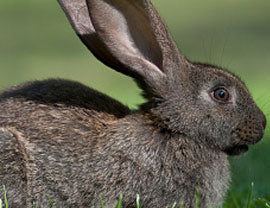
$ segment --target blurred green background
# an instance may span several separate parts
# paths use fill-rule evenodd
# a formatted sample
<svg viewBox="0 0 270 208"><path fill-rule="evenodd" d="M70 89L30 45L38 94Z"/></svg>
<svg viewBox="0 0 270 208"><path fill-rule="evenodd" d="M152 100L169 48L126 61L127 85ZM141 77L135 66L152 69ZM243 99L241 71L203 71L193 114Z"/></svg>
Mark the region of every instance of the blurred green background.
<svg viewBox="0 0 270 208"><path fill-rule="evenodd" d="M140 95L140 91L131 79L109 69L95 59L83 45L72 30L62 11L55 0L40 1L36 0L0 0L0 89L31 80L38 80L53 77L65 78L79 81L113 97L132 108L136 108L143 100ZM154 3L167 23L171 32L182 52L191 60L205 62L220 65L231 70L241 77L246 83L258 104L270 120L270 4L270 0L228 0L224 1L210 0L153 0ZM254 195L270 199L270 138L269 123L264 140L254 147L245 155L231 158L233 179L232 186L229 196L247 195L251 181L255 182Z"/></svg>

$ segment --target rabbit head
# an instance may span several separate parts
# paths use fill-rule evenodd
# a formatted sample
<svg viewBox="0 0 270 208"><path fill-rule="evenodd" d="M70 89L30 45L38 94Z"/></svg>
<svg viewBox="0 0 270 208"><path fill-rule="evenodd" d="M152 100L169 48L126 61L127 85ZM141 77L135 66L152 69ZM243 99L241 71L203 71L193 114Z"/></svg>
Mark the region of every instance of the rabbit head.
<svg viewBox="0 0 270 208"><path fill-rule="evenodd" d="M163 121L159 123L165 124L165 127L174 131L179 132L191 138L207 144L211 147L225 152L230 155L235 155L243 153L248 150L248 145L257 143L263 137L266 124L266 120L264 115L255 103L245 85L238 77L223 69L215 66L198 63L194 63L186 73L186 80L179 81L179 79L172 78L174 89L168 91L164 102L160 102L158 106L149 110L159 119Z"/></svg>
<svg viewBox="0 0 270 208"><path fill-rule="evenodd" d="M145 112L164 130L186 135L189 139L200 140L211 147L231 155L243 153L248 149L247 145L256 143L263 137L266 121L265 117L253 100L245 85L238 77L219 67L198 63L193 63L181 54L169 33L166 26L149 0L58 0L65 12L73 28L90 51L101 61L117 71L134 78L143 91L144 97L149 101L140 108Z"/></svg>

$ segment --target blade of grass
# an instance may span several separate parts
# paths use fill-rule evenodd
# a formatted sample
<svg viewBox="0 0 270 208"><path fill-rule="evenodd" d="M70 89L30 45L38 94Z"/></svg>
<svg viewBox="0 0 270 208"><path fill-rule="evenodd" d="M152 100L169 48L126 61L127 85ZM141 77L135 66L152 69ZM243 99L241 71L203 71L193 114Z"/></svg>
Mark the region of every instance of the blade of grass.
<svg viewBox="0 0 270 208"><path fill-rule="evenodd" d="M270 206L266 199L260 198L259 198L255 200L254 199L253 204L257 205L255 206L260 205L259 207L268 208L270 208Z"/></svg>
<svg viewBox="0 0 270 208"><path fill-rule="evenodd" d="M199 199L200 197L199 192L196 188L195 192L196 200L196 208L199 208Z"/></svg>
<svg viewBox="0 0 270 208"><path fill-rule="evenodd" d="M52 208L56 208L55 207L52 201L48 195L47 196L47 197L50 203Z"/></svg>
<svg viewBox="0 0 270 208"><path fill-rule="evenodd" d="M104 208L103 200L101 195L100 194L99 199L100 197L101 207Z"/></svg>
<svg viewBox="0 0 270 208"><path fill-rule="evenodd" d="M2 200L0 198L0 208L2 208Z"/></svg>
<svg viewBox="0 0 270 208"><path fill-rule="evenodd" d="M136 202L137 208L140 208L140 198L138 194L136 194Z"/></svg>
<svg viewBox="0 0 270 208"><path fill-rule="evenodd" d="M5 185L3 185L4 196L5 204L5 208L8 208L8 202L7 197L7 193Z"/></svg>
<svg viewBox="0 0 270 208"><path fill-rule="evenodd" d="M180 201L179 206L179 208L184 208L184 205L182 201Z"/></svg>
<svg viewBox="0 0 270 208"><path fill-rule="evenodd" d="M121 208L122 206L123 195L121 193L119 199L117 206L115 207L117 208Z"/></svg>
<svg viewBox="0 0 270 208"><path fill-rule="evenodd" d="M176 202L174 202L174 205L173 203L172 208L175 208L176 204Z"/></svg>
<svg viewBox="0 0 270 208"><path fill-rule="evenodd" d="M240 205L239 204L234 196L234 195L230 190L229 194L232 199L233 203L236 208L240 208Z"/></svg>
<svg viewBox="0 0 270 208"><path fill-rule="evenodd" d="M247 207L248 208L250 208L251 204L252 197L254 185L253 181L251 184L251 185L248 198Z"/></svg>

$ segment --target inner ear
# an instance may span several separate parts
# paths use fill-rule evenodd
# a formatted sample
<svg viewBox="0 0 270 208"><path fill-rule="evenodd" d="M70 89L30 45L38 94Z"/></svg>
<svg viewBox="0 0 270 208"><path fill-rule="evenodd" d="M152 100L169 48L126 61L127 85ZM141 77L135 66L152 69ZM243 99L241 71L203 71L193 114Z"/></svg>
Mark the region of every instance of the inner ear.
<svg viewBox="0 0 270 208"><path fill-rule="evenodd" d="M109 0L105 1L99 0L100 1L87 0L91 18L98 35L107 46L109 50L111 50L113 55L119 53L119 50L130 55L142 58L157 66L162 71L162 53L152 28L151 22L145 8L144 1L139 1L135 0L131 1L123 0Z"/></svg>
<svg viewBox="0 0 270 208"><path fill-rule="evenodd" d="M137 48L144 58L156 65L159 69L163 71L162 58L163 60L161 49L156 39L149 17L146 13L144 9L140 9L145 7L145 5L137 5L139 4L143 4L142 1L132 1L128 4L127 1L122 0L124 4L119 4L115 5L115 9L120 9L124 11L124 15L126 19L127 25L129 25L128 29L130 30L129 35L130 33L131 38L134 43L135 47ZM130 7L127 10L123 9L126 7ZM118 8L122 6L123 8Z"/></svg>

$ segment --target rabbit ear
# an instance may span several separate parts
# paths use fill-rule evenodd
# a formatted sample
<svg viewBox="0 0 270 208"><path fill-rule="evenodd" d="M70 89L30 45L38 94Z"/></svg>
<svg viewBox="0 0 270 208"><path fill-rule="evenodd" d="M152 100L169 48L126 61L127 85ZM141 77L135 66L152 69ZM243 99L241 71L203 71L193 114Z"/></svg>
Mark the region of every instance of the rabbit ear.
<svg viewBox="0 0 270 208"><path fill-rule="evenodd" d="M104 45L98 38L89 16L88 6L87 8L86 0L58 0L59 3L66 15L73 28L79 37L82 41L93 54L101 61L107 65L114 68L114 59L112 59L111 55L108 51L104 46Z"/></svg>
<svg viewBox="0 0 270 208"><path fill-rule="evenodd" d="M59 3L62 8L67 16L67 17L73 28L76 32L78 35L82 36L86 34L90 35L94 35L95 31L90 19L86 2L86 0L58 0Z"/></svg>
<svg viewBox="0 0 270 208"><path fill-rule="evenodd" d="M180 54L165 25L149 0L58 0L66 13L74 29L86 45L98 59L116 70L146 83L152 86L174 69L179 68L181 64L185 59Z"/></svg>

